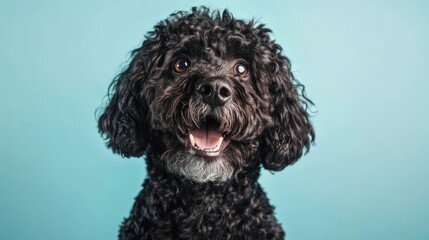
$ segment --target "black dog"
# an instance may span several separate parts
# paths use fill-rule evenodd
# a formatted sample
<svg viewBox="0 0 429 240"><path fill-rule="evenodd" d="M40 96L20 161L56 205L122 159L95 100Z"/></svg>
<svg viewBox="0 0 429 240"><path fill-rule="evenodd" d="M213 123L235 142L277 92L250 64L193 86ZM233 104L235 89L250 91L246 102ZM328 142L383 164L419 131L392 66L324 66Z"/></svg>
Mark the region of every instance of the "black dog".
<svg viewBox="0 0 429 240"><path fill-rule="evenodd" d="M308 118L307 105L312 103L305 97L303 86L296 81L291 73L289 60L283 55L281 47L269 38L271 30L261 25L236 19L226 10L222 13L203 8L193 8L191 12L177 12L155 26L153 31L148 33L141 47L132 52L132 60L129 65L112 83L110 101L99 119L99 130L107 140L107 146L124 157L138 157L146 155L148 176L128 218L123 222L119 239L284 239L284 232L274 217L273 209L257 180L260 174L260 166L270 170L278 171L293 163L308 149L314 138L314 131Z"/></svg>

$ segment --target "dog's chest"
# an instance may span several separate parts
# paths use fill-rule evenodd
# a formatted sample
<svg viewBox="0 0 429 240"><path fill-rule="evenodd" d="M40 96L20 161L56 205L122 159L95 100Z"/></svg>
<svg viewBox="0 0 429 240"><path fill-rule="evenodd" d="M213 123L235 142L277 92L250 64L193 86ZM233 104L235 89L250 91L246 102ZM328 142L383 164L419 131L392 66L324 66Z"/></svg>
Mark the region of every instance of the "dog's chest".
<svg viewBox="0 0 429 240"><path fill-rule="evenodd" d="M148 183L138 197L134 208L131 217L125 222L122 230L139 226L138 230L144 235L158 236L154 239L282 239L283 233L272 214L272 208L259 185L254 189L249 188L240 190L232 188L217 189L203 188L180 188L170 185L168 189Z"/></svg>

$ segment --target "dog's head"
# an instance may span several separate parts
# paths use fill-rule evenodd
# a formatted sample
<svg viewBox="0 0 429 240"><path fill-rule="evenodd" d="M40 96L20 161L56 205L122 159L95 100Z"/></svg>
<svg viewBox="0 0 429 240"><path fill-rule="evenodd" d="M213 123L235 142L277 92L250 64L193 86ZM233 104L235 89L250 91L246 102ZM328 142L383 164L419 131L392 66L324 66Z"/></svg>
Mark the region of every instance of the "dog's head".
<svg viewBox="0 0 429 240"><path fill-rule="evenodd" d="M110 101L99 119L99 130L108 140L107 145L114 151L127 157L144 155L149 149L160 157L163 165L170 173L186 177L198 182L215 181L226 181L245 165L262 163L265 168L272 170L280 170L296 161L309 146L314 137L314 131L309 121L306 107L309 100L303 95L303 86L296 81L291 73L289 60L283 55L281 47L270 39L270 30L261 25L236 19L226 10L221 14L217 11L212 13L206 8L193 8L191 12L178 12L156 25L153 31L148 33L141 47L132 52L132 59L129 65L112 83Z"/></svg>

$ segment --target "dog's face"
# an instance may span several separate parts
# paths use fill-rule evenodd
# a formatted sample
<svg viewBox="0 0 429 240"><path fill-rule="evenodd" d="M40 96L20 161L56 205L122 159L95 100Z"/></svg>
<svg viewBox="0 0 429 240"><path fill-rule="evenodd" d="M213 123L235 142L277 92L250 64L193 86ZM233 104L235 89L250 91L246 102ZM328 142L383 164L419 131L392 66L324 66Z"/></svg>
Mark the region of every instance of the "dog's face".
<svg viewBox="0 0 429 240"><path fill-rule="evenodd" d="M129 66L113 83L113 97L99 120L99 130L107 135L109 147L125 156L142 156L149 146L156 150L164 167L172 174L180 175L198 182L217 181L226 181L251 161L255 164L262 163L267 169L280 170L297 160L309 145L314 135L307 113L301 105L306 98L300 98L296 88L301 85L295 83L291 73L289 61L281 53L281 48L269 38L269 29L239 20L234 19L226 10L221 16L218 12L211 14L206 8L198 9L194 8L192 13L176 13L156 26L154 31L149 33L142 46L133 52L133 58Z"/></svg>
<svg viewBox="0 0 429 240"><path fill-rule="evenodd" d="M224 35L220 38L216 37L210 43L199 37L184 40L181 35L173 45L181 46L171 50L163 60L168 63L160 68L159 78L149 78L147 83L143 88L144 96L148 97L149 106L151 114L151 127L171 135L163 140L167 147L162 157L170 171L190 178L197 181L227 180L241 164L243 157L241 151L244 143L255 141L265 127L272 123L269 113L268 89L256 81L250 68L254 60L245 54L237 53L234 49L238 43L228 42L228 36ZM222 45L222 52L216 49Z"/></svg>

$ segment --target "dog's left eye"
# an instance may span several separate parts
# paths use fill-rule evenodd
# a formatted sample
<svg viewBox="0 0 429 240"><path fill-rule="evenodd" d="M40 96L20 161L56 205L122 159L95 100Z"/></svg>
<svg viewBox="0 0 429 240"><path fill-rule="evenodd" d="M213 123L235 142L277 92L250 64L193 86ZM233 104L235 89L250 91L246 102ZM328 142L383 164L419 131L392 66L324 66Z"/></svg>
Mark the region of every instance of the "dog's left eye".
<svg viewBox="0 0 429 240"><path fill-rule="evenodd" d="M233 68L234 75L236 75L242 77L247 77L247 76L249 73L249 71L246 65L242 63L236 63Z"/></svg>
<svg viewBox="0 0 429 240"><path fill-rule="evenodd" d="M180 73L184 72L184 71L190 67L190 60L186 58L178 58L174 63L173 67L175 72Z"/></svg>

